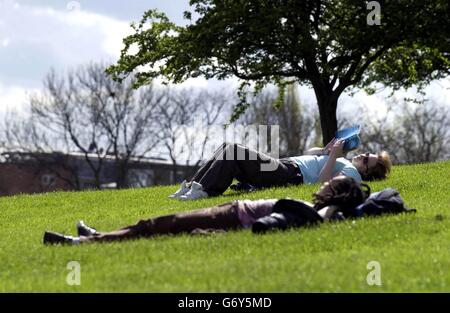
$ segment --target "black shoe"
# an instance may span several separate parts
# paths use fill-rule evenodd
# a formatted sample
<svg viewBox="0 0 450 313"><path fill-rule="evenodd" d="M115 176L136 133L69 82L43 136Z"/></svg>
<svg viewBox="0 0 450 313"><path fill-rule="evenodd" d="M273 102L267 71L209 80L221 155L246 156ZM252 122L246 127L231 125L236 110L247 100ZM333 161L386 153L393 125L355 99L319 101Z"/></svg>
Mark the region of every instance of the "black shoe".
<svg viewBox="0 0 450 313"><path fill-rule="evenodd" d="M87 237L92 236L98 234L97 230L93 228L86 225L83 221L79 221L76 226L77 228L78 236L83 236Z"/></svg>
<svg viewBox="0 0 450 313"><path fill-rule="evenodd" d="M77 244L79 243L79 239L71 236L67 236L59 233L48 231L47 230L44 234L43 241L44 244Z"/></svg>

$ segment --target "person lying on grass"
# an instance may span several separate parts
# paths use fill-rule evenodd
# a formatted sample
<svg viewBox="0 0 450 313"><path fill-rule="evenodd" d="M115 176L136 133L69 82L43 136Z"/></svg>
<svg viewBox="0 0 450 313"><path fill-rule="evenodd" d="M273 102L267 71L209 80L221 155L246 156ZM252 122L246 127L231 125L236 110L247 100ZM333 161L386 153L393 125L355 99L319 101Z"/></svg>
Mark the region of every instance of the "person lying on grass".
<svg viewBox="0 0 450 313"><path fill-rule="evenodd" d="M277 202L287 200L267 199L258 200L237 200L221 204L213 207L187 212L162 216L140 221L136 224L109 232L98 232L81 221L77 223L78 237L67 236L57 233L46 231L43 240L45 244L76 244L92 242L107 242L169 234L192 233L198 233L241 229L250 227L263 217L271 215ZM365 200L370 195L370 189L367 185L359 183L352 178L340 175L323 184L314 195L314 204L303 201L298 201L321 220L338 219L342 218L342 212L355 208Z"/></svg>
<svg viewBox="0 0 450 313"><path fill-rule="evenodd" d="M350 161L343 157L347 154L343 151L344 141L334 139L323 148L312 148L306 152L306 155L276 159L239 144L222 144L214 153L213 157L208 161L189 179L183 181L180 189L169 197L184 200L190 200L220 195L229 187L234 179L258 188L288 185L323 183L334 177L341 175L353 177L356 181L382 179L386 178L390 171L391 165L389 154L384 151L378 154L365 153L355 156Z"/></svg>

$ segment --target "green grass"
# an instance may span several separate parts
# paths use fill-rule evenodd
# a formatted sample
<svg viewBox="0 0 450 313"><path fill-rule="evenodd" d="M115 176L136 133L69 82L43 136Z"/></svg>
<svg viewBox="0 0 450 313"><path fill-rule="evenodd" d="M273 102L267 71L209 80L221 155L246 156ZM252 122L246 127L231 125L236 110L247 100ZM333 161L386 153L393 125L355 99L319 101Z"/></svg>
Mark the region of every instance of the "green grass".
<svg viewBox="0 0 450 313"><path fill-rule="evenodd" d="M271 189L248 194L229 192L220 197L188 202L181 202L166 198L177 186L117 191L55 193L27 196L4 197L0 199L0 291L59 291L194 292L296 292L309 291L368 292L406 292L450 291L450 161L435 163L395 167L389 180L370 184L374 191L387 187L393 187L399 190L407 205L419 209L417 214L390 216L324 224L319 227L308 229L299 229L257 236L246 230L208 236L162 236L152 239L143 239L119 243L93 244L78 246L43 246L42 241L43 231L47 229L74 234L76 220L82 219L102 230L110 230L133 223L142 218L209 206L234 199L247 198L289 197L310 200L317 186L307 186ZM71 286L66 283L67 263L73 260L81 264L81 286ZM369 286L365 280L369 271L366 264L373 259L381 264L381 286Z"/></svg>

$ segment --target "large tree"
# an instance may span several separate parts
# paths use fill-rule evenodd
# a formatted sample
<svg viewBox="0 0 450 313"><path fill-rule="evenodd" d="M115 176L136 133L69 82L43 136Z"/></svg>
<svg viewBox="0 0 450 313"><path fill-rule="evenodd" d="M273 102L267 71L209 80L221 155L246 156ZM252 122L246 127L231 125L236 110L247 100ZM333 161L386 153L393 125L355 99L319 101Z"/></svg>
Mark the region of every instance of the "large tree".
<svg viewBox="0 0 450 313"><path fill-rule="evenodd" d="M152 10L145 13L140 23L132 25L135 33L123 39L125 46L116 65L109 68L108 72L119 81L130 75L137 75L136 87L147 84L157 77L161 77L170 82L179 83L191 77L201 76L222 79L234 76L242 80L239 92L241 101L236 105L232 119L236 119L247 107L246 92L252 82L256 92L269 83L275 83L282 87L292 81L313 86L319 110L324 143L332 138L337 127L336 111L340 95L348 88L361 87L372 88L376 82L395 88L420 86L449 74L449 53L450 5L448 0L381 0L377 1L347 0L190 0L194 12L185 12L187 26L176 26L162 13ZM381 15L374 11L380 3Z"/></svg>

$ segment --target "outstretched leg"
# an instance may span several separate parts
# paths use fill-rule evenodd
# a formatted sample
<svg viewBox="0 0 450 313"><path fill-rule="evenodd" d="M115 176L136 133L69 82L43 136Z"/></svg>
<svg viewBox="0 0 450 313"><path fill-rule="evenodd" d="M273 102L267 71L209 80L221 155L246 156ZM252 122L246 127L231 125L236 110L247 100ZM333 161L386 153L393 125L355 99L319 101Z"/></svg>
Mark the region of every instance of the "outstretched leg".
<svg viewBox="0 0 450 313"><path fill-rule="evenodd" d="M211 159L210 159L200 167L200 169L190 178L186 180L189 182L195 181L198 182L210 168L214 161L222 155L225 148L226 148L227 144L223 143L219 148L217 148L213 155Z"/></svg>
<svg viewBox="0 0 450 313"><path fill-rule="evenodd" d="M162 216L146 220L140 220L137 224L112 232L102 233L89 237L82 237L80 241L114 241L159 235L172 234L189 233L196 229L220 229L227 230L240 228L241 224L238 215L236 202L229 202L218 206L189 212Z"/></svg>
<svg viewBox="0 0 450 313"><path fill-rule="evenodd" d="M237 202L229 202L214 207L188 212L162 216L146 220L141 220L136 224L111 232L101 232L91 236L76 238L77 242L83 243L88 242L106 242L117 241L147 237L151 237L157 235L172 234L189 233L196 229L219 229L226 230L237 229L242 227L238 214L238 207ZM48 243L63 243L61 242L72 243L67 241L47 242Z"/></svg>

